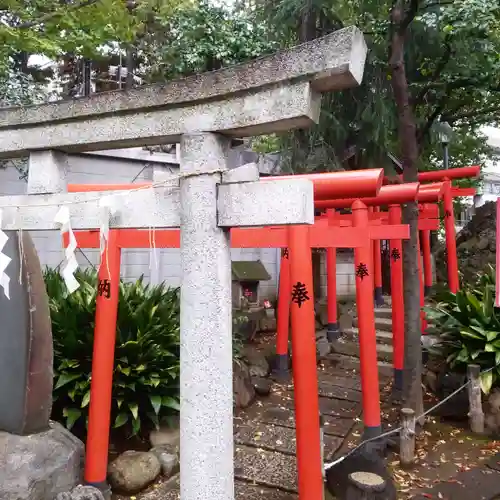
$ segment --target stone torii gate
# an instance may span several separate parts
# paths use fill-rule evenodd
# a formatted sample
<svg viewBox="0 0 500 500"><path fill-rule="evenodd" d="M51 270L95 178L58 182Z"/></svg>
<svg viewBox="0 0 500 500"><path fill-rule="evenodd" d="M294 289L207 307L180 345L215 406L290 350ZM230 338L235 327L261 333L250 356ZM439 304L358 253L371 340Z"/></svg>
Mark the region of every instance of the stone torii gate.
<svg viewBox="0 0 500 500"><path fill-rule="evenodd" d="M352 26L306 44L245 64L168 83L124 92L111 92L84 99L23 108L10 108L0 111L0 158L29 156L28 196L0 197L2 215L1 230L51 230L61 226L55 217L67 206L69 218L62 228L87 229L100 228L104 237L108 228L181 228L181 495L183 500L230 500L234 499L232 376L231 292L229 227L241 227L314 223L313 188L311 181L295 179L255 182L238 169L233 172L227 171L227 155L231 139L309 126L319 120L321 92L347 89L359 84L362 78L366 54L366 44L360 31ZM181 144L180 177L160 185L133 191L66 193L66 153L177 142ZM318 500L323 489L319 443L317 457L298 468L300 500ZM297 435L297 447L316 446ZM104 486L105 472L103 476L93 478L92 482Z"/></svg>

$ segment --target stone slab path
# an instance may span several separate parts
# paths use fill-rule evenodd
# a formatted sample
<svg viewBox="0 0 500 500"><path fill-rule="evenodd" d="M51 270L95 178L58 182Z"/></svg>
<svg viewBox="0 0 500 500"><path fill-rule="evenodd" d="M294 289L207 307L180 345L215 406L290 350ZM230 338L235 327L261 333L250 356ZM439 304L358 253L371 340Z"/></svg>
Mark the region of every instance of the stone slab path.
<svg viewBox="0 0 500 500"><path fill-rule="evenodd" d="M500 498L500 454L492 457L484 466L475 467L467 471L460 472L455 478L437 484L426 492L412 497L413 500L437 499L448 500L495 500Z"/></svg>
<svg viewBox="0 0 500 500"><path fill-rule="evenodd" d="M237 500L297 500L296 451L293 384L290 380L282 382L275 381L270 396L258 399L251 407L237 413L234 420L236 496ZM320 409L324 417L325 425L325 460L331 459L343 444L362 414L361 399L361 384L358 370L355 363L349 368L339 358L337 353L328 356L318 371ZM141 500L180 500L178 477L160 485L140 496ZM381 374L381 387L388 382L388 377Z"/></svg>

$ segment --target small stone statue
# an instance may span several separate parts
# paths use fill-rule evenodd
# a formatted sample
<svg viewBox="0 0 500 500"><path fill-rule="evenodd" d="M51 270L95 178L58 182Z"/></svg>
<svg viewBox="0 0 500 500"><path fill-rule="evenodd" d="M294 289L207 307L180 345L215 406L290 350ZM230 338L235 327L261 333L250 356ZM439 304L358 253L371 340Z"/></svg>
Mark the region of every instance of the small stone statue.
<svg viewBox="0 0 500 500"><path fill-rule="evenodd" d="M59 493L55 500L105 500L105 499L101 491L95 487L89 486L78 485L70 492Z"/></svg>

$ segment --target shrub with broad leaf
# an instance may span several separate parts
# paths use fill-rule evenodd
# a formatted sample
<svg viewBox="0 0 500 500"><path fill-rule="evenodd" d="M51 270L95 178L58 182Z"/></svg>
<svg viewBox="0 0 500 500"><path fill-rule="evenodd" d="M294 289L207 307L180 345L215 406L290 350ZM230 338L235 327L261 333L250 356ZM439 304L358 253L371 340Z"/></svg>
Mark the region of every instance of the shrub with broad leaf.
<svg viewBox="0 0 500 500"><path fill-rule="evenodd" d="M424 308L429 325L428 333L438 336L439 340L437 344L433 346L432 352L444 359L451 370L465 373L468 364L478 364L481 368L481 384L483 392L488 393L494 385L500 381L500 308L495 307L495 271L490 265L487 270L479 277L475 286L463 285L462 289L455 294L448 292L440 291L435 304Z"/></svg>
<svg viewBox="0 0 500 500"><path fill-rule="evenodd" d="M112 426L126 430L129 435L143 434L159 424L161 420L177 413L179 409L179 289L167 288L163 285L153 286L144 283L142 277L134 283L120 282L112 397L111 422ZM81 287L70 296L58 271L46 270L45 278L49 299L54 346L54 402L52 415L54 419L61 421L70 429L75 425L84 430L87 420L90 397L90 386L97 289L97 273L93 271L81 271L76 275Z"/></svg>

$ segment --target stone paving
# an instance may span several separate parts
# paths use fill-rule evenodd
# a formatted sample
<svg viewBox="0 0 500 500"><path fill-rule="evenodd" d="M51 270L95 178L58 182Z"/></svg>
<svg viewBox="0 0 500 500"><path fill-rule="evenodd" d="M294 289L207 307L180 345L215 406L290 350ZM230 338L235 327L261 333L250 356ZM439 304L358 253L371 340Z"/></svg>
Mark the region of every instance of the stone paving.
<svg viewBox="0 0 500 500"><path fill-rule="evenodd" d="M500 453L490 459L485 465L476 467L466 471L461 472L451 480L440 482L424 493L412 497L413 500L435 499L450 500L495 500L500 498Z"/></svg>
<svg viewBox="0 0 500 500"><path fill-rule="evenodd" d="M291 378L285 381L274 381L270 396L260 398L250 407L237 413L234 419L236 500L297 500L296 451L293 384ZM325 460L331 459L341 448L361 417L362 411L361 381L359 374L359 351L357 347L357 339L342 338L332 353L327 356L318 368L319 407L325 421L324 432ZM180 500L178 477L168 482L157 485L154 489L141 496L140 500ZM392 375L392 366L380 359L379 364L380 387L386 386Z"/></svg>

